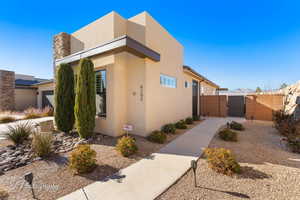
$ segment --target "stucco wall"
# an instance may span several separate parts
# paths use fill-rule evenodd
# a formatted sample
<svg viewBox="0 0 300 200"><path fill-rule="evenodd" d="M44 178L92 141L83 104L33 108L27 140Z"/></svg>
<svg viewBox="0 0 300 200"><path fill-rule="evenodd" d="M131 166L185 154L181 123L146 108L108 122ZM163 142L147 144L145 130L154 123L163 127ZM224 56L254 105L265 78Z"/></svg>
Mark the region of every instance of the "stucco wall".
<svg viewBox="0 0 300 200"><path fill-rule="evenodd" d="M192 115L191 105L191 98L184 98L186 93L187 95L191 89L184 88L183 62L183 48L181 44L176 41L173 37L146 12L144 12L130 19L133 22L140 25L145 25L145 45L161 54L161 60L158 62L154 62L148 59L145 59L145 87L144 91L145 101L145 120L146 124L145 131L143 134L145 136L155 129L160 129L162 125L176 121ZM177 88L168 88L160 85L160 74L164 74L177 78Z"/></svg>
<svg viewBox="0 0 300 200"><path fill-rule="evenodd" d="M204 95L216 95L216 88L210 85L205 82L201 82L201 94Z"/></svg>
<svg viewBox="0 0 300 200"><path fill-rule="evenodd" d="M284 100L284 96L280 94L263 94L261 95L247 95L246 98L246 119L248 119L272 121L273 117L273 112L278 110L283 109Z"/></svg>
<svg viewBox="0 0 300 200"><path fill-rule="evenodd" d="M71 41L71 52L74 53L82 49L88 49L102 44L122 35L127 35L161 54L161 61L155 62L146 58L141 58L127 52L117 53L112 55L108 54L91 57L96 69L107 69L107 114L106 118L96 117L96 126L95 131L105 134L115 136L123 134L122 128L124 124L132 124L134 128L133 134L145 136L155 129L160 129L162 125L180 120L192 115L192 83L193 77L188 75L183 72L183 46L174 38L146 12L142 13L127 20L114 12L112 12L72 34ZM177 78L177 88L168 88L160 85L160 73ZM76 74L78 63L74 63L73 68ZM185 89L184 84L185 80L189 82L189 87Z"/></svg>
<svg viewBox="0 0 300 200"><path fill-rule="evenodd" d="M118 14L114 12L111 12L106 15L87 25L73 33L72 32L71 45L71 54L79 51L80 50L92 48L114 39L115 38L126 34L126 20L123 18ZM119 25L120 26L115 26L116 23Z"/></svg>
<svg viewBox="0 0 300 200"><path fill-rule="evenodd" d="M37 107L37 89L29 88L25 88L19 89L21 88L15 88L15 109L21 111L31 107Z"/></svg>

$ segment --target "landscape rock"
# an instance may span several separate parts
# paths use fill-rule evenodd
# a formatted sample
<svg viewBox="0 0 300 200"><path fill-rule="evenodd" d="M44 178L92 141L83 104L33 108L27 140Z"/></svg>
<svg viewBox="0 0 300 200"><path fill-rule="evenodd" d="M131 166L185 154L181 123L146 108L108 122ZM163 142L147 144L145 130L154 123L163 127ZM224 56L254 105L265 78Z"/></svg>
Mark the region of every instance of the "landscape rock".
<svg viewBox="0 0 300 200"><path fill-rule="evenodd" d="M30 140L25 143L17 146L13 145L9 145L5 147L0 147L0 174L7 171L26 165L36 161L42 160L42 157L35 157L33 150L31 148L31 142ZM100 141L103 136L101 135L95 135L94 137L87 139L81 139L77 133L68 134L60 132L53 133L53 144L52 148L54 153L59 153L63 154L71 151L79 145L82 144L90 144L96 141Z"/></svg>

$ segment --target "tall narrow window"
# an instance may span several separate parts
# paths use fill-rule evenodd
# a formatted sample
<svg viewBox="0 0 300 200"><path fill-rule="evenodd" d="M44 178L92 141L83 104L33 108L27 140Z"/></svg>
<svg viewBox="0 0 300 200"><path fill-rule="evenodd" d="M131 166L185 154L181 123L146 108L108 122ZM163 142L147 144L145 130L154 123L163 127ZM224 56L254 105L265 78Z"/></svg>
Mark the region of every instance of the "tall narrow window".
<svg viewBox="0 0 300 200"><path fill-rule="evenodd" d="M106 83L106 70L95 71L96 79L96 112L98 116L102 117L106 117L106 90L107 86Z"/></svg>

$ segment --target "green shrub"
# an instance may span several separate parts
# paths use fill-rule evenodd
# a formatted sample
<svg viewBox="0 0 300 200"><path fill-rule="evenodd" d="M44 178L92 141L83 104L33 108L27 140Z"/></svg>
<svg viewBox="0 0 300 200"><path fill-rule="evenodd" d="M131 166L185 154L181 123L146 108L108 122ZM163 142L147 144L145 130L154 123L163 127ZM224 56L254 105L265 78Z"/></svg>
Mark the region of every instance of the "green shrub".
<svg viewBox="0 0 300 200"><path fill-rule="evenodd" d="M162 144L166 141L167 137L166 134L160 131L156 130L157 131L153 131L147 138L149 141L157 143Z"/></svg>
<svg viewBox="0 0 300 200"><path fill-rule="evenodd" d="M116 150L121 153L124 157L127 157L137 152L138 149L136 144L135 143L135 139L129 136L122 136L118 141L116 146Z"/></svg>
<svg viewBox="0 0 300 200"><path fill-rule="evenodd" d="M17 120L13 117L9 116L4 116L0 117L0 123L7 123L16 121Z"/></svg>
<svg viewBox="0 0 300 200"><path fill-rule="evenodd" d="M237 132L235 132L231 130L228 128L222 130L218 133L219 135L219 136L222 140L229 141L237 141Z"/></svg>
<svg viewBox="0 0 300 200"><path fill-rule="evenodd" d="M296 153L300 153L300 140L298 139L288 139L287 142L287 146L290 148L292 152Z"/></svg>
<svg viewBox="0 0 300 200"><path fill-rule="evenodd" d="M167 134L175 134L176 130L176 128L174 124L168 124L164 125L161 129L161 131Z"/></svg>
<svg viewBox="0 0 300 200"><path fill-rule="evenodd" d="M73 129L75 120L74 111L75 98L74 85L74 73L70 65L68 64L60 64L58 68L56 76L55 95L55 122L58 130L60 130L66 133L70 132Z"/></svg>
<svg viewBox="0 0 300 200"><path fill-rule="evenodd" d="M242 131L245 130L244 126L241 124L237 122L233 121L229 124L229 125L231 129L236 130Z"/></svg>
<svg viewBox="0 0 300 200"><path fill-rule="evenodd" d="M91 149L90 145L84 144L86 145L79 145L71 154L69 158L69 167L74 173L79 174L91 172L96 166L96 151L92 149Z"/></svg>
<svg viewBox="0 0 300 200"><path fill-rule="evenodd" d="M280 129L281 124L284 122L288 122L294 119L292 119L293 117L293 115L287 114L284 110L280 110L278 111L274 111L273 114L273 121L276 129Z"/></svg>
<svg viewBox="0 0 300 200"><path fill-rule="evenodd" d="M14 144L19 145L17 144L21 144L26 140L27 140L31 133L32 134L34 130L34 129L33 125L29 122L21 123L21 122L15 125L10 125L9 124L8 129L5 133L7 139L11 140Z"/></svg>
<svg viewBox="0 0 300 200"><path fill-rule="evenodd" d="M278 130L280 134L284 136L290 140L294 140L295 138L300 137L300 120L298 120L298 121L292 118L287 118L289 119L282 120L275 126L277 130Z"/></svg>
<svg viewBox="0 0 300 200"><path fill-rule="evenodd" d="M95 80L94 65L90 59L85 58L80 60L78 72L78 76L76 86L75 111L76 127L79 134L81 138L87 138L92 136L95 125L96 105L96 95Z"/></svg>
<svg viewBox="0 0 300 200"><path fill-rule="evenodd" d="M186 124L190 124L188 125L193 124L193 118L189 117L185 119Z"/></svg>
<svg viewBox="0 0 300 200"><path fill-rule="evenodd" d="M45 157L49 155L51 153L52 141L52 133L48 132L35 132L33 135L32 145L31 145L33 150L37 156L41 157Z"/></svg>
<svg viewBox="0 0 300 200"><path fill-rule="evenodd" d="M226 175L231 175L234 173L240 173L241 171L240 165L239 164L236 160L234 156L231 151L223 148L206 148L204 151L205 156L206 156L209 167L215 171Z"/></svg>
<svg viewBox="0 0 300 200"><path fill-rule="evenodd" d="M182 120L178 121L176 124L175 122L175 127L178 129L187 129L187 126L184 120Z"/></svg>
<svg viewBox="0 0 300 200"><path fill-rule="evenodd" d="M196 115L193 116L193 121L199 121L200 120L200 116Z"/></svg>

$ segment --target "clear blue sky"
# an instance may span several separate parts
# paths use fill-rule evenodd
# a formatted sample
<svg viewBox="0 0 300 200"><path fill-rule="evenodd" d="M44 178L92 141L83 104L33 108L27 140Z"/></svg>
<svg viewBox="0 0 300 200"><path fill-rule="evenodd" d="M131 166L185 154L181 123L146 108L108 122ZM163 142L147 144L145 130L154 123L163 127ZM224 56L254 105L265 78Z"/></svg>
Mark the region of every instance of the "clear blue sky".
<svg viewBox="0 0 300 200"><path fill-rule="evenodd" d="M0 14L0 68L13 70L19 73L31 74L43 78L52 78L52 36L59 32L72 32L113 10L127 18L135 15L142 11L146 10L185 46L185 64L190 65L198 71L223 87L234 88L254 88L258 86L265 88L277 88L283 82L292 83L300 79L300 0L245 0L177 1L158 1L152 0L140 1L73 1L51 0L45 1L17 0L1 1Z"/></svg>

